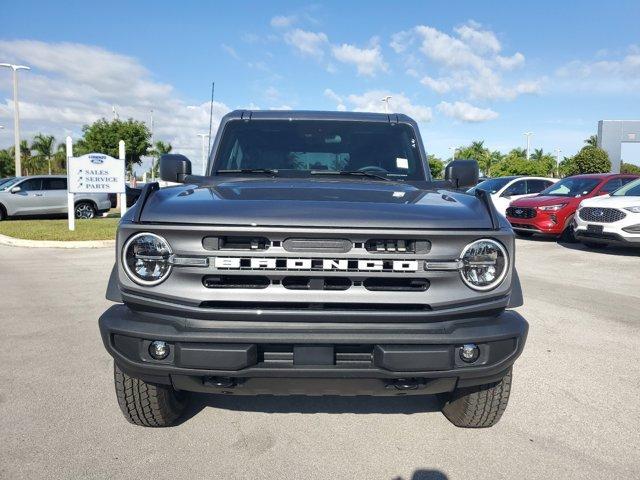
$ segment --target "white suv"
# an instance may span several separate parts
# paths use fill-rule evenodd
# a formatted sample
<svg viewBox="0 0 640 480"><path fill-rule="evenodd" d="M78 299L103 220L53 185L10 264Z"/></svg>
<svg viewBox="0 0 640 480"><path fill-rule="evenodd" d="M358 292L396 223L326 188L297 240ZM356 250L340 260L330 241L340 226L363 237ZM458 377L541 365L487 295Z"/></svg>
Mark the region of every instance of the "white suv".
<svg viewBox="0 0 640 480"><path fill-rule="evenodd" d="M586 199L582 201L575 217L575 237L588 247L595 248L603 247L612 244L640 247L640 179L636 179L608 195Z"/></svg>
<svg viewBox="0 0 640 480"><path fill-rule="evenodd" d="M40 176L16 177L0 185L0 221L9 216L33 216L67 214L67 176L53 176ZM108 194L75 194L75 217L83 219L93 218L98 214L109 210L111 206Z"/></svg>
<svg viewBox="0 0 640 480"><path fill-rule="evenodd" d="M467 193L473 194L476 189L484 190L490 193L493 202L497 210L504 216L511 202L518 199L536 195L551 185L558 181L558 179L541 177L515 176L506 176L487 179L467 191Z"/></svg>

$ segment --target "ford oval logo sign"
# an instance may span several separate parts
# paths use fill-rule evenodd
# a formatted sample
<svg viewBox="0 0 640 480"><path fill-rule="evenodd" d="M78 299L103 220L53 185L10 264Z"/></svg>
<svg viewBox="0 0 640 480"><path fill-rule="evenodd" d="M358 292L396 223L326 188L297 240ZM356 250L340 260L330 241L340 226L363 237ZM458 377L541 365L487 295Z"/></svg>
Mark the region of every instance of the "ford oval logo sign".
<svg viewBox="0 0 640 480"><path fill-rule="evenodd" d="M91 163L96 164L103 164L106 157L105 156L97 155L91 155L89 156Z"/></svg>
<svg viewBox="0 0 640 480"><path fill-rule="evenodd" d="M516 214L521 215L523 212L523 210L521 209L516 209L515 212Z"/></svg>
<svg viewBox="0 0 640 480"><path fill-rule="evenodd" d="M594 216L598 216L599 217L604 215L604 211L600 209L599 210L595 210L593 213Z"/></svg>

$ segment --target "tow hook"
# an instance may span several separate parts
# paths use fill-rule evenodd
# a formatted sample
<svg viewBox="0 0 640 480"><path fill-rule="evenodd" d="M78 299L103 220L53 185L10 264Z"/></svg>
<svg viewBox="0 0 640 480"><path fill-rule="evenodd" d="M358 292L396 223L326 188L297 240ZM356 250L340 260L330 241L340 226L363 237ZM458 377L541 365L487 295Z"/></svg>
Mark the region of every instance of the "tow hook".
<svg viewBox="0 0 640 480"><path fill-rule="evenodd" d="M426 383L425 379L413 378L406 379L395 379L386 384L386 388L390 389L394 388L398 390L417 390L425 387Z"/></svg>
<svg viewBox="0 0 640 480"><path fill-rule="evenodd" d="M204 380L204 385L213 387L224 388L234 388L237 384L236 379L229 377L209 377Z"/></svg>

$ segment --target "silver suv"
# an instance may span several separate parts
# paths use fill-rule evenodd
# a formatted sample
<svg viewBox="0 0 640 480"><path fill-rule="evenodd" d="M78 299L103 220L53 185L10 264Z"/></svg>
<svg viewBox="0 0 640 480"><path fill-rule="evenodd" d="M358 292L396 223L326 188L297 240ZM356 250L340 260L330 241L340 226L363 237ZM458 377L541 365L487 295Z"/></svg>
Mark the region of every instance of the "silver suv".
<svg viewBox="0 0 640 480"><path fill-rule="evenodd" d="M0 220L15 216L30 216L67 214L67 176L29 176L27 177L17 177L0 185ZM111 207L111 203L107 194L75 194L75 217L85 219L93 218L98 214L108 211Z"/></svg>

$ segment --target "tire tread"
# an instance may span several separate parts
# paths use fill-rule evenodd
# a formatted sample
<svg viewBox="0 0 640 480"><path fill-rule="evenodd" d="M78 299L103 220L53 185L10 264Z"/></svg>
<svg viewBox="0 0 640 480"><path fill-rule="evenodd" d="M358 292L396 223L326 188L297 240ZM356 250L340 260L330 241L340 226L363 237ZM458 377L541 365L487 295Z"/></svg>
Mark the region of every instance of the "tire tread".
<svg viewBox="0 0 640 480"><path fill-rule="evenodd" d="M186 399L180 397L172 387L168 386L151 384L139 379L130 376L123 372L114 363L114 380L117 400L121 410L127 420L132 424L150 427L165 427L174 424L182 414L186 406Z"/></svg>
<svg viewBox="0 0 640 480"><path fill-rule="evenodd" d="M458 389L453 392L450 399L445 404L442 411L446 418L456 426L470 428L484 428L493 426L499 421L507 406L511 390L512 372L510 370L499 382Z"/></svg>

